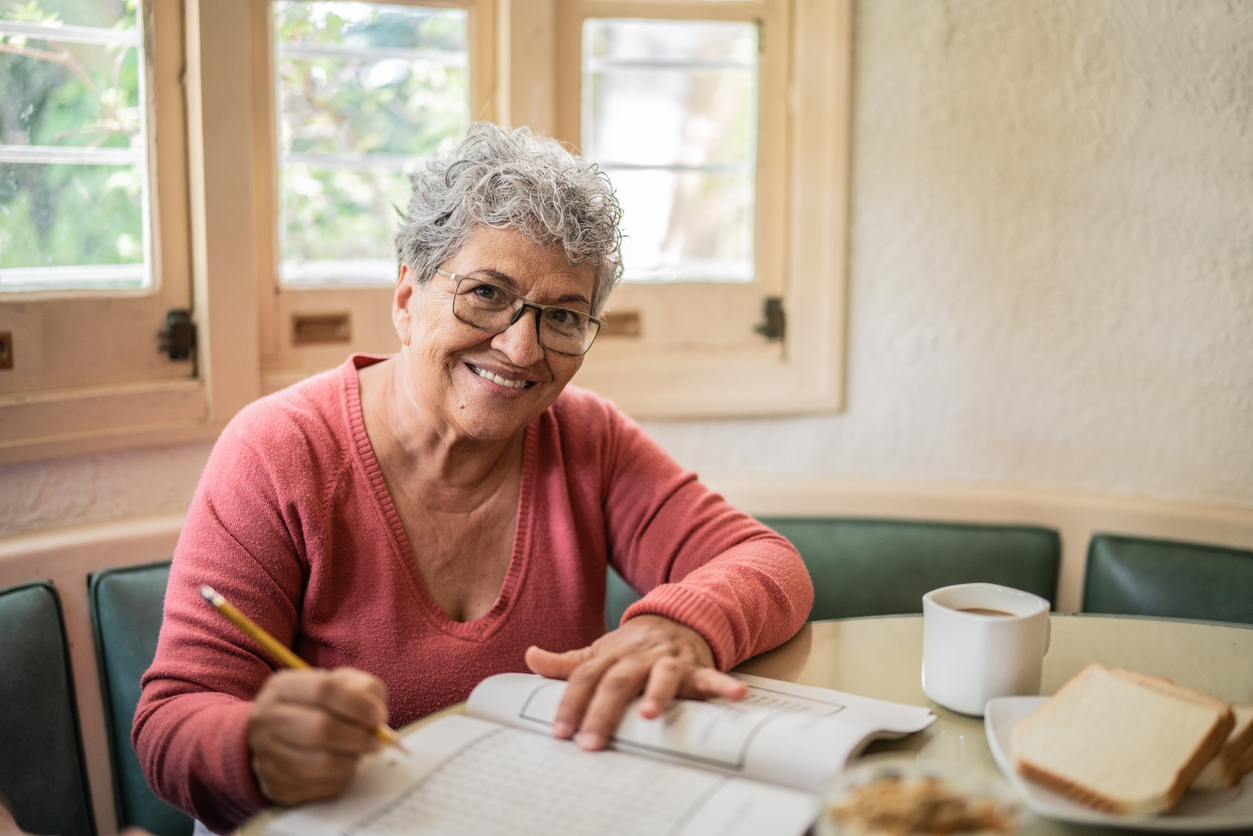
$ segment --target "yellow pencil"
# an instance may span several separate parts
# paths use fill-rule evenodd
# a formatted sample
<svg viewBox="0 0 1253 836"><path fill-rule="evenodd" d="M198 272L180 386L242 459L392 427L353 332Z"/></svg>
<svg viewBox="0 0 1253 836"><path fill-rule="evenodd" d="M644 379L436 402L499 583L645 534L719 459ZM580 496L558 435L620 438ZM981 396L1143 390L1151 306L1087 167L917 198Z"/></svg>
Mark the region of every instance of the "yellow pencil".
<svg viewBox="0 0 1253 836"><path fill-rule="evenodd" d="M311 666L288 648L279 642L232 605L222 596L207 585L200 585L200 593L216 610L256 641L281 664L288 668L300 670L310 669ZM396 732L385 724L381 723L373 728L373 732L378 738L407 752Z"/></svg>

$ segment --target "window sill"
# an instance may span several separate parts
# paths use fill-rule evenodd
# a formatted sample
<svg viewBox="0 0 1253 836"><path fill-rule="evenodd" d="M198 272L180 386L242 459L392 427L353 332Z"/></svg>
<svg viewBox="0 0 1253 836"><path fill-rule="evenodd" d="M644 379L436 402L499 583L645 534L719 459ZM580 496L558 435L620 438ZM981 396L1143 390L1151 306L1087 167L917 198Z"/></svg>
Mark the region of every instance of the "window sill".
<svg viewBox="0 0 1253 836"><path fill-rule="evenodd" d="M210 423L208 398L205 385L197 380L176 381L13 395L0 397L0 424L5 428L0 443L0 464L134 447L188 442L213 438L220 429Z"/></svg>

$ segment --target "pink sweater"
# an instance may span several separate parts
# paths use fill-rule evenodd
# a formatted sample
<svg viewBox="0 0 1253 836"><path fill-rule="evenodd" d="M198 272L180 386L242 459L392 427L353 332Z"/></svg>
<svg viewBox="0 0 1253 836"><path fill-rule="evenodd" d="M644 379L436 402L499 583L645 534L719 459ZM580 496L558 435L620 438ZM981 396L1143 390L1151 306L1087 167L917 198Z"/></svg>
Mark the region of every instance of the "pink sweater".
<svg viewBox="0 0 1253 836"><path fill-rule="evenodd" d="M609 402L571 385L526 431L513 555L497 602L485 616L463 624L449 619L427 595L365 431L356 371L380 359L355 355L346 364L248 406L226 427L205 468L174 557L156 658L144 679L132 737L146 776L159 795L221 833L235 827L267 806L251 772L245 734L251 699L275 667L269 657L205 603L197 589L205 582L315 667L353 666L379 676L388 686L390 721L396 728L462 699L484 676L525 669L523 651L533 644L556 652L585 646L604 633L606 565L611 563L635 588L648 592L623 617L653 612L689 625L706 637L722 670L791 638L808 616L814 594L806 569L791 544L707 490Z"/></svg>

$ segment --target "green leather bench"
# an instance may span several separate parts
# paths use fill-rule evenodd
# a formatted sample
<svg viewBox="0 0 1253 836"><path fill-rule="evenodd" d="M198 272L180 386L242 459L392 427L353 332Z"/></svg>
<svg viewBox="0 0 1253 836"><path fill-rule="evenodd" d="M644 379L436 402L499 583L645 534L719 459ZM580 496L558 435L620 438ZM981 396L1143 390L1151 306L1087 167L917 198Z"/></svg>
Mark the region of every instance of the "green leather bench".
<svg viewBox="0 0 1253 836"><path fill-rule="evenodd" d="M61 836L95 836L96 830L82 744L69 651L59 595L51 583L39 581L0 590L0 789L10 802L17 823L24 831Z"/></svg>
<svg viewBox="0 0 1253 836"><path fill-rule="evenodd" d="M190 836L195 824L190 817L158 798L148 786L131 743L131 729L140 694L140 680L154 658L163 612L163 603L171 562L164 562L100 570L89 578L89 601L114 782L115 801L119 827L139 826L159 836Z"/></svg>
<svg viewBox="0 0 1253 836"><path fill-rule="evenodd" d="M810 620L922 612L921 597L932 589L957 583L976 582L995 583L1031 592L1056 603L1056 589L1060 560L1060 539L1056 531L1042 527L876 519L762 517L762 521L790 540L802 555L815 585L815 601Z"/></svg>
<svg viewBox="0 0 1253 836"><path fill-rule="evenodd" d="M1253 623L1253 551L1183 542L1098 534L1089 541L1082 608L1084 612L1174 617L1233 622Z"/></svg>
<svg viewBox="0 0 1253 836"><path fill-rule="evenodd" d="M882 519L764 517L760 520L790 540L798 548L816 588L811 620L922 612L921 598L928 590L952 584L978 581L996 583L1035 593L1055 604L1060 557L1060 538L1055 530L1033 526L972 524ZM622 612L640 596L610 568L606 607L607 624L616 627Z"/></svg>

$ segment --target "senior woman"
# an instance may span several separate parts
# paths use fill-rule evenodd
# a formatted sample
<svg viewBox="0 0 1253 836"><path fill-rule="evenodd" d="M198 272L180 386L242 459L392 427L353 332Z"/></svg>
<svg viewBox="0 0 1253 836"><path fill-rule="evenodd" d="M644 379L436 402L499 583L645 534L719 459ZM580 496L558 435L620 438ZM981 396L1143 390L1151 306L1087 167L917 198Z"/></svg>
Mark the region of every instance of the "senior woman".
<svg viewBox="0 0 1253 836"><path fill-rule="evenodd" d="M145 676L133 737L145 773L158 794L222 833L274 802L289 804L335 795L345 786L361 756L378 748L371 727L385 719L399 726L465 698L476 683L495 672L528 670L569 681L552 732L587 749L601 749L632 698L642 695L640 712L656 717L674 696L739 698L744 688L723 671L792 637L809 613L813 591L800 557L785 540L731 507L681 468L610 402L569 384L600 327L599 316L620 272L618 207L605 175L548 140L477 123L452 156L413 176L413 201L397 238L401 260L391 315L402 346L393 357L353 356L345 364L250 405L226 427L206 466L174 557L156 660ZM268 656L204 603L197 589L208 583L318 670L276 673ZM646 595L606 634L603 611L609 564Z"/></svg>

